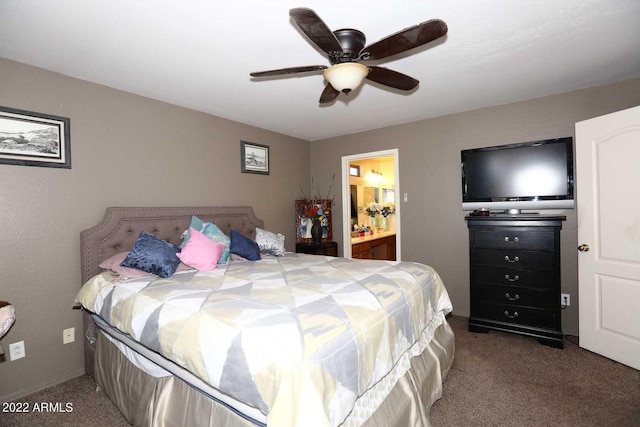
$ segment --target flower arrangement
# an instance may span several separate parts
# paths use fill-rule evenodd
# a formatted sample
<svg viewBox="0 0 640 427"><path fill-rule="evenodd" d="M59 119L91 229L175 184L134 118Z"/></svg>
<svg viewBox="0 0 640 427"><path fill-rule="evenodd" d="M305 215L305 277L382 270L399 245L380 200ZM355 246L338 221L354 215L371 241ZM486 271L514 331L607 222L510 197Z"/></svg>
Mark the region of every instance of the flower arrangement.
<svg viewBox="0 0 640 427"><path fill-rule="evenodd" d="M315 222L316 221L321 221L325 216L325 211L318 205L305 205L303 209L303 216L310 219ZM328 209L327 212L328 214Z"/></svg>
<svg viewBox="0 0 640 427"><path fill-rule="evenodd" d="M367 208L365 210L366 214L371 217L373 218L377 215L382 212L382 208L378 203L372 202L371 202Z"/></svg>
<svg viewBox="0 0 640 427"><path fill-rule="evenodd" d="M382 216L386 217L390 214L394 214L395 212L395 205L391 203L385 203L381 210L381 212Z"/></svg>
<svg viewBox="0 0 640 427"><path fill-rule="evenodd" d="M334 172L332 179L327 195L323 200L320 195L320 188L318 184L316 191L316 195L309 199L306 196L301 187L302 196L304 201L304 205L302 213L303 217L310 219L313 221L322 221L326 216L330 214L330 208L333 204L334 198L330 198L331 192L335 178L335 174ZM314 188L313 176L312 179L312 192Z"/></svg>

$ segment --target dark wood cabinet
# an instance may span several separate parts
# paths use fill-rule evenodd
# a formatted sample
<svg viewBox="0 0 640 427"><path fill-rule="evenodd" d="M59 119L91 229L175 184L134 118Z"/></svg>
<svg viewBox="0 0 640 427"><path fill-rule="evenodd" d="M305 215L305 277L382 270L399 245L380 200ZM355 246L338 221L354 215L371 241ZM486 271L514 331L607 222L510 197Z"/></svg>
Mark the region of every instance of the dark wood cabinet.
<svg viewBox="0 0 640 427"><path fill-rule="evenodd" d="M352 244L352 258L361 259L392 260L396 260L396 234L372 239L362 242Z"/></svg>
<svg viewBox="0 0 640 427"><path fill-rule="evenodd" d="M338 249L337 242L322 242L317 245L310 243L311 244L303 243L296 243L296 253L300 253L331 256L338 257Z"/></svg>
<svg viewBox="0 0 640 427"><path fill-rule="evenodd" d="M565 216L548 216L537 214L516 215L466 216L469 231L470 273L470 307L469 330L473 332L486 332L490 330L504 331L534 337L544 344L563 349L563 337L561 325L560 232Z"/></svg>
<svg viewBox="0 0 640 427"><path fill-rule="evenodd" d="M371 242L367 242L360 243L352 244L352 258L359 259L372 259Z"/></svg>

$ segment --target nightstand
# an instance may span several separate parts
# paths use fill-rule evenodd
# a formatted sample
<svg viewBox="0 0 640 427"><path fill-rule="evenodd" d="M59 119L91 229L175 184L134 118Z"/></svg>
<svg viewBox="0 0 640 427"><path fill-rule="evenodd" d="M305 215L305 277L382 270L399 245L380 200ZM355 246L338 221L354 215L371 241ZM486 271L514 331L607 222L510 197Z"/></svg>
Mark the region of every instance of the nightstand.
<svg viewBox="0 0 640 427"><path fill-rule="evenodd" d="M296 253L301 253L319 255L331 256L338 257L338 249L337 242L322 242L315 246L313 243L296 243Z"/></svg>

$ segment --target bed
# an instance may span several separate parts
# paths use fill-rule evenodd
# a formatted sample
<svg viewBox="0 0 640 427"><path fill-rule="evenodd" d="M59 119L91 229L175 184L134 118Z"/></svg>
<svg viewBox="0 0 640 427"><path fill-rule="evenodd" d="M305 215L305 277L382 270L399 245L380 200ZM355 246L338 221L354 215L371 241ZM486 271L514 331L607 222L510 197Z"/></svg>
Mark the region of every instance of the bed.
<svg viewBox="0 0 640 427"><path fill-rule="evenodd" d="M143 277L123 280L100 267L102 262L133 249L143 231L175 245L184 244L184 234L195 217L241 239L255 239L257 231L264 233L264 222L256 217L251 207L110 207L97 225L81 232L82 288L76 300L83 307L85 368L131 424L143 426L351 426L429 426L429 408L441 396L442 386L454 358L454 336L445 316L453 309L443 284L434 269L419 263L359 260L290 253L281 256L265 255L253 262L239 257L208 272L187 268L166 277Z"/></svg>

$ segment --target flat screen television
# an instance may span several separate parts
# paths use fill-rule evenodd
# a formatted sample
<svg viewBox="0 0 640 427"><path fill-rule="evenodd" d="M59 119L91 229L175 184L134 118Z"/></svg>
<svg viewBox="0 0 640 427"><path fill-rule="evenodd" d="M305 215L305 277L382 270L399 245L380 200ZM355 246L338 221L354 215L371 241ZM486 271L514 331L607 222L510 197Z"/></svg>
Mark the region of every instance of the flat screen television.
<svg viewBox="0 0 640 427"><path fill-rule="evenodd" d="M523 210L565 209L574 207L573 141L571 137L560 138L465 150L461 150L462 184L462 202L463 210L472 210L507 211L514 214Z"/></svg>

